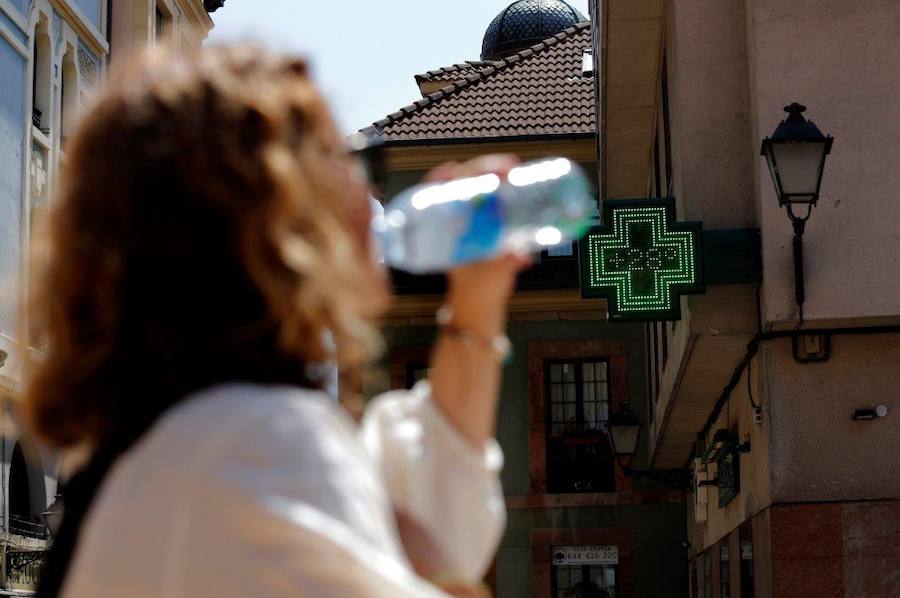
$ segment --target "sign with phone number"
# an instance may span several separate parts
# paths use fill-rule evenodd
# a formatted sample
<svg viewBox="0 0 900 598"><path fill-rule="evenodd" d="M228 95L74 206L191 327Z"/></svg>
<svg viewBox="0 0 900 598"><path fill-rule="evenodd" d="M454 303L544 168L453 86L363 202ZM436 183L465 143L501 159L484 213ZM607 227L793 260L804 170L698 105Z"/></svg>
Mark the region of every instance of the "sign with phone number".
<svg viewBox="0 0 900 598"><path fill-rule="evenodd" d="M552 563L555 565L614 565L618 564L618 547L615 545L582 545L580 546L556 546L552 548Z"/></svg>

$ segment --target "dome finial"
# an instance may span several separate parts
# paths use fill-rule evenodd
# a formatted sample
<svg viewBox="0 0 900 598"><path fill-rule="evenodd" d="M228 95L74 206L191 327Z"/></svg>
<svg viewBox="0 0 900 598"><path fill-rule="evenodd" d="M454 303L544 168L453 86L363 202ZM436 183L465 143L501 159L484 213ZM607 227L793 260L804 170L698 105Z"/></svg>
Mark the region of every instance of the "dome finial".
<svg viewBox="0 0 900 598"><path fill-rule="evenodd" d="M580 22L589 20L564 0L517 0L509 5L491 22L484 36L481 56L482 60L497 60L531 46L560 32Z"/></svg>

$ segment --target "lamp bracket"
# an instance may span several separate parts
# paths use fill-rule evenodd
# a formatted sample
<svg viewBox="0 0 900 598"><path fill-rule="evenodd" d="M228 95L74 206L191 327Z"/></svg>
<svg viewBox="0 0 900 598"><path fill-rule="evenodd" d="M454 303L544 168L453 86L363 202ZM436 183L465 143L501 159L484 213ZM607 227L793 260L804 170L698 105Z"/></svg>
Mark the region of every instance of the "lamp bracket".
<svg viewBox="0 0 900 598"><path fill-rule="evenodd" d="M795 235L800 236L804 235L806 222L810 219L812 210L815 204L813 203L807 203L807 211L805 215L801 216L796 215L793 210L793 205L789 201L785 205L788 216L793 225Z"/></svg>

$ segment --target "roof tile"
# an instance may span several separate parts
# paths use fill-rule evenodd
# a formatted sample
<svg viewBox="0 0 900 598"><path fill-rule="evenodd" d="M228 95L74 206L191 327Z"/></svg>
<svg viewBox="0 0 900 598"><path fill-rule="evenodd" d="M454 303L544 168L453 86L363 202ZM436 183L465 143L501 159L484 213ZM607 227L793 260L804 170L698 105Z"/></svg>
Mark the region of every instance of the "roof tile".
<svg viewBox="0 0 900 598"><path fill-rule="evenodd" d="M416 76L417 81L452 81L450 84L379 121L364 131L378 132L386 142L459 138L497 138L527 135L572 134L595 133L596 119L593 78L582 76L582 51L591 46L589 23L579 23L571 28L502 60L487 62L472 61L438 69Z"/></svg>

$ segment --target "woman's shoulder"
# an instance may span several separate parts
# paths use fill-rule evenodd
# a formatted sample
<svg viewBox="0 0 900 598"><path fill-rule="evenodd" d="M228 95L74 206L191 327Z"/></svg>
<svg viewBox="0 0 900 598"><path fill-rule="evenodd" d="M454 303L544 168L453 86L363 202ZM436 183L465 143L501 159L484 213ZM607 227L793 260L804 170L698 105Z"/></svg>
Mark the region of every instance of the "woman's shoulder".
<svg viewBox="0 0 900 598"><path fill-rule="evenodd" d="M164 415L128 456L130 461L148 461L153 464L183 469L192 465L199 468L221 459L239 454L259 459L300 450L309 455L326 453L340 445L342 449L353 448L358 444L355 424L344 412L336 401L323 392L296 387L240 383L230 383L202 390L188 397Z"/></svg>
<svg viewBox="0 0 900 598"><path fill-rule="evenodd" d="M97 585L86 572L108 567L114 571L108 576L128 584L146 574L146 559L133 559L129 555L168 555L165 566L174 571L189 565L199 567L206 553L220 554L227 547L229 558L246 558L248 549L261 540L260 521L267 518L283 527L299 524L290 518L298 512L316 511L315 522L327 521L353 529L376 545L390 543L389 505L377 473L359 440L354 424L335 401L323 393L291 387L236 383L203 390L189 397L165 414L138 444L122 457L105 481L84 531L73 569L78 588ZM161 581L151 574L146 581L147 587L157 587ZM123 539L122 529L130 530Z"/></svg>
<svg viewBox="0 0 900 598"><path fill-rule="evenodd" d="M301 425L313 418L320 423L337 419L343 425L350 422L336 400L323 391L286 385L269 385L245 382L232 382L204 389L190 395L163 417L162 426L177 424L184 426L195 424L203 426L202 422L216 420L220 423L233 420L237 426L254 424L269 418L283 418L295 425Z"/></svg>

